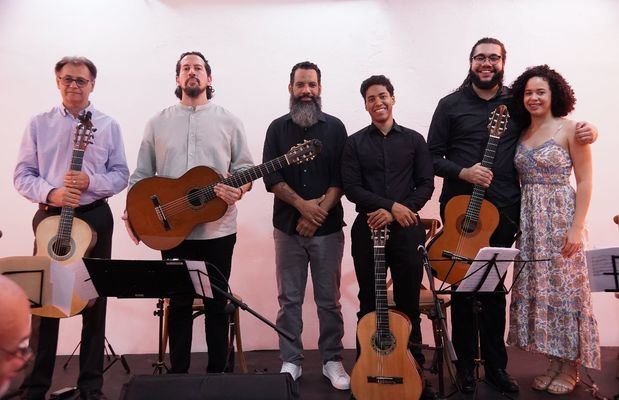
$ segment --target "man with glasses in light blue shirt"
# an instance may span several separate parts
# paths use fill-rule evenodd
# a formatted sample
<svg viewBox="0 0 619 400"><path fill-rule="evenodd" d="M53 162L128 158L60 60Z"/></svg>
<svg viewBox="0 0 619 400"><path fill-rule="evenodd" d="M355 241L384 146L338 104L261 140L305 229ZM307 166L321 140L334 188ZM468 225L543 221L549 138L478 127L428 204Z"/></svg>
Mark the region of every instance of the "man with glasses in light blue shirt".
<svg viewBox="0 0 619 400"><path fill-rule="evenodd" d="M111 259L113 217L106 199L120 192L127 186L129 175L120 128L116 121L94 108L88 97L94 90L97 70L93 62L84 57L64 57L55 65L56 83L62 98L61 104L32 118L25 131L18 154L14 177L14 184L19 193L27 199L39 205L33 220L34 231L46 217L60 214L63 207L73 208L76 217L88 223L96 235L96 244L87 254L91 257ZM92 305L82 311L83 322L80 349L80 372L77 384L81 399L106 399L102 392L106 305L106 298L97 298ZM51 385L57 346L59 322L57 318L33 317L33 334L32 345L37 354L32 372L27 376L22 386L24 399L43 399ZM92 124L96 131L84 153L81 170L76 172L71 166L76 128L84 113L90 113Z"/></svg>

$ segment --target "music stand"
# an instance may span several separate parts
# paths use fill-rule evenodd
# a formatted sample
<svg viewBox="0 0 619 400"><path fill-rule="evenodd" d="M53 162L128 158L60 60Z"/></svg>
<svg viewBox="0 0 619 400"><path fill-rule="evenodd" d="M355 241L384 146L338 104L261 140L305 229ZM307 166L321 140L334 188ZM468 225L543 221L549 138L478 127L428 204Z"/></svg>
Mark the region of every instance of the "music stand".
<svg viewBox="0 0 619 400"><path fill-rule="evenodd" d="M484 363L481 353L481 343L480 338L479 315L482 311L480 302L477 298L477 294L483 292L491 292L506 295L510 292L527 263L532 260L516 259L517 249L495 247L481 248L475 259L471 260L466 258L453 255L451 259L452 263L444 281L436 292L440 294L457 294L469 293L473 301L474 324L477 335L477 356L474 360L476 383L473 398L477 398L479 383L486 383L495 389L499 389L480 377L480 368ZM456 262L465 262L472 265L463 278L450 285L445 286L445 282L449 279L449 275ZM508 289L505 285L505 281L509 267L513 262L522 264L514 276L512 284ZM502 397L513 399L507 393L501 392ZM457 286L456 290L452 289Z"/></svg>
<svg viewBox="0 0 619 400"><path fill-rule="evenodd" d="M84 262L99 296L123 298L158 298L157 309L153 314L159 318L159 345L157 362L153 363L154 374L161 374L168 369L164 362L163 349L163 298L180 295L188 295L195 296L196 293L185 262L181 260L115 260L92 258L83 258Z"/></svg>
<svg viewBox="0 0 619 400"><path fill-rule="evenodd" d="M37 308L42 307L45 300L51 298L51 289L45 289L45 284L46 275L50 275L50 258L39 256L15 256L11 257L0 258L0 273L13 281L22 288L30 303L31 308Z"/></svg>

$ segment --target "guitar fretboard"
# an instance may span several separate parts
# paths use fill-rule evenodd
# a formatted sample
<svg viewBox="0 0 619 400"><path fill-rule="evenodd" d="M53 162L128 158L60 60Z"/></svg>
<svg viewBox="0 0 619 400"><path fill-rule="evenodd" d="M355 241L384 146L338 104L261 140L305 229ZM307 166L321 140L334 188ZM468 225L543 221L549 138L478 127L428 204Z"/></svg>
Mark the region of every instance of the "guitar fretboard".
<svg viewBox="0 0 619 400"><path fill-rule="evenodd" d="M374 244L374 255L375 277L376 315L376 326L377 334L383 337L387 337L389 334L389 320L387 295L386 278L387 274L386 270L385 253L384 245L380 244Z"/></svg>
<svg viewBox="0 0 619 400"><path fill-rule="evenodd" d="M284 154L282 156L259 165L238 172L219 181L203 187L187 196L194 196L198 195L201 203L203 204L217 197L214 191L214 187L219 183L220 183L237 188L242 186L245 184L261 178L264 176L283 168L290 164Z"/></svg>
<svg viewBox="0 0 619 400"><path fill-rule="evenodd" d="M482 203L485 196L486 189L480 185L475 185L467 207L466 216L467 220L471 222L474 226L477 224ZM493 164L500 138L499 136L491 135L489 138L481 164L485 168L492 169Z"/></svg>

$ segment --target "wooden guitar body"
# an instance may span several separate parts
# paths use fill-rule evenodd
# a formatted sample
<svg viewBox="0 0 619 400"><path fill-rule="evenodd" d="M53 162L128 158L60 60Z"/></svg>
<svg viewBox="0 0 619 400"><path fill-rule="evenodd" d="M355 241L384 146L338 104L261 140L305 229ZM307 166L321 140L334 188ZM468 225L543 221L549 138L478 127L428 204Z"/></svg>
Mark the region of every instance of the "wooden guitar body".
<svg viewBox="0 0 619 400"><path fill-rule="evenodd" d="M445 207L444 226L431 241L428 245L428 253L432 267L437 273L436 277L451 284L459 281L465 277L470 265L464 262L455 262L453 269L449 271L453 261L445 260L447 251L450 254L468 259L474 259L480 249L489 246L489 240L499 223L499 214L497 209L493 204L486 200L481 201L481 205L477 222L473 223L467 220L467 210L472 196L466 195L459 195L449 200Z"/></svg>
<svg viewBox="0 0 619 400"><path fill-rule="evenodd" d="M224 215L228 207L222 199L215 197L206 202L201 201L200 195L191 196L193 193L222 179L214 170L205 166L199 166L193 168L177 179L156 176L139 181L132 187L127 196L127 212L132 229L145 244L153 249L166 250L178 245L189 235L196 225L217 220ZM152 200L152 196L156 196L160 204L174 204L166 214L167 225L163 223Z"/></svg>
<svg viewBox="0 0 619 400"><path fill-rule="evenodd" d="M54 260L63 265L69 264L80 260L89 253L96 243L97 236L88 223L78 218L73 218L72 224L70 245L66 248L57 249L57 235L61 218L60 216L51 216L40 222L35 233L36 252L35 256L43 256ZM74 291L73 293L71 311L69 315L65 315L62 311L51 305L45 305L41 307L31 309L33 315L54 318L63 318L75 315L79 313L89 304L89 300L81 300ZM49 277L45 280L49 281Z"/></svg>
<svg viewBox="0 0 619 400"><path fill-rule="evenodd" d="M129 223L134 235L152 249L167 250L177 246L192 232L196 225L217 220L224 215L228 207L226 203L215 194L214 187L219 183L238 188L246 184L287 166L312 161L320 151L322 144L318 139L305 141L291 148L286 154L259 165L239 171L223 179L211 168L204 166L196 166L177 179L156 176L143 179L135 184L128 192L126 209Z"/></svg>
<svg viewBox="0 0 619 400"><path fill-rule="evenodd" d="M420 398L423 386L422 381L417 369L417 364L408 349L408 341L412 326L405 314L389 309L388 316L391 336L385 345L381 345L376 335L376 328L377 320L375 312L368 313L360 320L357 329L357 335L360 345L360 355L351 373L351 391L357 400L370 400L389 399L416 400Z"/></svg>

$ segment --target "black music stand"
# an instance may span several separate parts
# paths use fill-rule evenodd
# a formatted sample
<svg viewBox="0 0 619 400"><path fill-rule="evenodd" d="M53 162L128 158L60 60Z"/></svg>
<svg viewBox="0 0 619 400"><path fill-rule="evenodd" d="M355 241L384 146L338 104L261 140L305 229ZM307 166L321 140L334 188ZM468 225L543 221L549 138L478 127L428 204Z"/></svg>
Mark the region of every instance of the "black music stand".
<svg viewBox="0 0 619 400"><path fill-rule="evenodd" d="M481 379L480 368L484 363L481 353L480 331L479 324L479 314L483 312L480 301L476 299L479 292L491 292L506 295L511 292L513 286L518 279L526 264L532 260L517 260L514 255L507 258L502 253L514 251L509 248L485 248L480 250L477 257L473 260L457 256L451 258L452 264L446 275L445 281L435 293L440 294L458 294L469 293L473 301L474 324L477 334L477 356L474 361L476 382L473 398L477 398L478 390L480 383L485 383L494 389L500 390L485 379ZM449 279L449 275L456 262L464 262L472 264L464 277L450 285L445 286L445 282ZM511 263L522 263L520 267L513 277L512 285L508 288L504 285ZM499 270L498 265L502 263L506 265L504 271ZM506 393L501 392L502 396L508 399L514 399ZM487 252L495 252L488 259ZM458 290L452 289L459 284Z"/></svg>
<svg viewBox="0 0 619 400"><path fill-rule="evenodd" d="M163 349L163 298L180 295L188 295L195 296L196 293L185 262L181 260L115 260L91 258L84 258L84 262L99 296L123 298L158 298L157 307L153 314L159 318L159 340L158 359L153 365L155 374L161 374L168 369L164 362Z"/></svg>
<svg viewBox="0 0 619 400"><path fill-rule="evenodd" d="M426 248L422 245L418 245L418 251L421 256L424 269L428 277L429 285L429 289L432 294L434 308L434 312L432 317L437 327L434 331L435 349L436 349L432 365L435 365L439 383L439 398L448 398L459 391L457 389L449 394L445 395L443 364L447 361L447 367L452 383L456 379L454 370L457 357L452 342L449 337L446 321L446 317L443 311L443 301L438 297L434 282L434 277ZM444 355L445 350L448 355L446 361Z"/></svg>

